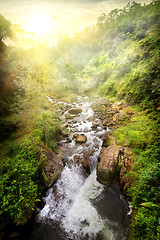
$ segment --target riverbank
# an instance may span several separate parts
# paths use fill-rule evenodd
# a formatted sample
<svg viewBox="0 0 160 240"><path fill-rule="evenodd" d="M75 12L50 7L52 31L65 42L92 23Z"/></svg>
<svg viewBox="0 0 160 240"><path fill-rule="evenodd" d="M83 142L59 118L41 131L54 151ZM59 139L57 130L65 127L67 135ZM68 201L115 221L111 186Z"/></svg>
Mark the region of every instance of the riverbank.
<svg viewBox="0 0 160 240"><path fill-rule="evenodd" d="M117 145L123 147L124 158L121 162L119 180L122 192L129 197L133 209L132 218L132 222L130 228L130 235L129 239L159 239L159 221L158 223L159 215L159 182L160 176L159 153L159 130L158 113L141 109L137 106L129 106L128 104L121 102L111 104L113 109L109 114L109 111L103 107L98 113L105 112L103 119L103 123L109 126L113 129L112 136L107 138L105 143L106 147L111 146L115 146Z"/></svg>
<svg viewBox="0 0 160 240"><path fill-rule="evenodd" d="M96 177L96 169L98 156L102 147L104 134L109 131L108 127L104 126L101 121L93 111L91 107L95 99L84 98L78 97L78 101L71 103L69 107L68 104L64 104L65 110L63 118L66 129L63 133L63 138L58 144L65 148L64 160L65 166L60 178L58 180L47 192L45 196L45 205L42 210L38 210L37 215L34 235L31 235L31 239L35 239L38 235L38 239L56 237L58 239L66 239L67 236L71 239L102 239L106 238L121 239L125 237L128 228L129 216L126 215L129 211L129 207L126 199L122 196L118 186L116 183L112 184L111 188L106 187L97 182ZM102 208L102 206L106 206L107 202L107 207ZM121 211L121 215L117 213Z"/></svg>

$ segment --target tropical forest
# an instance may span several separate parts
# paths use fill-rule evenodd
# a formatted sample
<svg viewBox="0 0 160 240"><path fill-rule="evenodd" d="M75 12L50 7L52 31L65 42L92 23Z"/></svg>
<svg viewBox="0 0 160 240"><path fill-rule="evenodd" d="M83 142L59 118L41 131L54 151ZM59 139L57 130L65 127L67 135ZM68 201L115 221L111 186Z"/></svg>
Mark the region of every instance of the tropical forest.
<svg viewBox="0 0 160 240"><path fill-rule="evenodd" d="M153 0L146 4L133 1L120 8L114 8L109 13L105 13L105 8L94 24L89 25L71 34L64 34L60 36L55 44L49 44L34 35L34 45L30 47L21 46L17 44L20 35L25 36L25 29L7 19L4 14L0 13L0 239L31 240L61 240L65 239L80 240L160 240L160 0ZM37 32L41 31L43 27L35 25ZM44 22L46 31L48 23Z"/></svg>

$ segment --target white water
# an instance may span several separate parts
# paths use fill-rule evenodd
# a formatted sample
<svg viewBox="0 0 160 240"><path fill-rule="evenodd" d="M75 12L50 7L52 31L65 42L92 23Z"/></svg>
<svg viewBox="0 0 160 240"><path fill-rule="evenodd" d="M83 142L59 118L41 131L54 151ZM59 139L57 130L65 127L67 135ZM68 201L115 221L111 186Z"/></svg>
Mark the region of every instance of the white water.
<svg viewBox="0 0 160 240"><path fill-rule="evenodd" d="M71 143L67 143L70 150L68 153L68 163L65 167L60 178L54 186L50 188L46 196L46 205L39 213L37 217L38 221L49 224L52 228L57 222L61 229L61 231L65 233L65 238L74 239L97 239L97 236L101 236L99 239L113 240L122 239L124 234L117 232L117 223L108 219L107 216L101 216L94 203L100 199L105 187L96 181L96 168L97 160L102 144L102 140L100 137L109 129L104 129L100 121L98 130L92 130L92 121L88 120L94 115L89 103L84 103L82 107L83 110L79 117L76 117L77 122L69 124L68 130L72 132L69 137L73 139ZM91 161L90 165L91 173L88 177L85 176L81 165L75 165L73 159L73 155L77 154L82 157L84 151L95 149L91 157ZM87 137L87 142L82 145L77 145L72 135L75 133L84 133ZM117 238L119 233L120 238Z"/></svg>
<svg viewBox="0 0 160 240"><path fill-rule="evenodd" d="M66 166L62 174L61 178L56 184L58 192L57 200L51 190L48 194L47 201L46 205L39 215L39 219L47 220L49 219L53 221L58 221L63 230L67 233L69 237L73 238L77 238L87 235L92 239L93 235L94 236L104 228L105 222L99 215L96 209L92 204L90 200L94 199L100 195L103 190L103 186L96 181L96 174L95 169L87 179L82 176L81 169L76 166L69 168Z"/></svg>

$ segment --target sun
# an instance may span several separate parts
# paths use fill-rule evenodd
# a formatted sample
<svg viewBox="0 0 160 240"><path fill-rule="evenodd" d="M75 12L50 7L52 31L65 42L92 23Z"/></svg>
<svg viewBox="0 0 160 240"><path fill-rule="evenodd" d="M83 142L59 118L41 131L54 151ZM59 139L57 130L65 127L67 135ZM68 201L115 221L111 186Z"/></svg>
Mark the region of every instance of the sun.
<svg viewBox="0 0 160 240"><path fill-rule="evenodd" d="M23 27L24 27L24 30L29 33L32 33L38 36L45 35L50 35L53 30L53 26L54 28L55 23L54 19L49 17L50 16L42 15L34 15L27 19L27 20Z"/></svg>

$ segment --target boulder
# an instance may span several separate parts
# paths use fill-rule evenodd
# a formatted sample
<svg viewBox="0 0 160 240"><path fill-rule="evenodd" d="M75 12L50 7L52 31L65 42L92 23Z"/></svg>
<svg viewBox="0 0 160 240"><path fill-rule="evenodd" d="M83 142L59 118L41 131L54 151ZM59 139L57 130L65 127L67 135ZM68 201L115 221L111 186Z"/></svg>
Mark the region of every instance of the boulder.
<svg viewBox="0 0 160 240"><path fill-rule="evenodd" d="M122 106L124 104L121 102L117 102L119 103L115 103L111 106L114 108L116 108Z"/></svg>
<svg viewBox="0 0 160 240"><path fill-rule="evenodd" d="M75 163L79 163L80 156L77 154L76 153L73 157L73 159Z"/></svg>
<svg viewBox="0 0 160 240"><path fill-rule="evenodd" d="M72 136L75 138L77 138L79 134L77 133L76 133Z"/></svg>
<svg viewBox="0 0 160 240"><path fill-rule="evenodd" d="M91 116L87 118L89 122L90 121L94 121L95 116L93 116L95 115Z"/></svg>
<svg viewBox="0 0 160 240"><path fill-rule="evenodd" d="M111 145L108 147L103 147L98 158L97 171L97 180L101 183L107 186L110 186L113 182L119 178L120 166L121 162L123 158L124 153L123 152L123 148L116 145Z"/></svg>
<svg viewBox="0 0 160 240"><path fill-rule="evenodd" d="M68 133L64 131L61 132L61 133L63 137L68 137Z"/></svg>
<svg viewBox="0 0 160 240"><path fill-rule="evenodd" d="M76 117L77 116L72 114L66 113L65 116L66 120L72 119Z"/></svg>
<svg viewBox="0 0 160 240"><path fill-rule="evenodd" d="M109 118L108 119L104 119L102 123L104 127L105 126L109 126L111 121L113 120Z"/></svg>
<svg viewBox="0 0 160 240"><path fill-rule="evenodd" d="M93 155L94 151L94 149L90 150L84 150L82 153L82 155L75 154L73 157L74 163L79 165L80 163L85 171L85 173L90 174L90 164L91 156Z"/></svg>
<svg viewBox="0 0 160 240"><path fill-rule="evenodd" d="M69 138L68 137L65 141L65 143L71 143L73 141Z"/></svg>
<svg viewBox="0 0 160 240"><path fill-rule="evenodd" d="M83 167L89 175L90 173L90 164L91 156L93 155L94 151L94 149L93 149L89 151L84 151L83 154L83 156L80 160L81 163Z"/></svg>
<svg viewBox="0 0 160 240"><path fill-rule="evenodd" d="M64 166L63 163L62 159L63 159L62 153L56 154L51 151L52 150L46 150L44 154L46 161L46 163L44 167L44 172L46 176L45 184L45 188L46 187L48 188L52 186L55 181L56 183L56 181L60 176Z"/></svg>
<svg viewBox="0 0 160 240"><path fill-rule="evenodd" d="M76 115L81 113L82 111L82 109L80 108L72 108L68 110L68 113L72 115Z"/></svg>
<svg viewBox="0 0 160 240"><path fill-rule="evenodd" d="M97 128L99 125L98 121L94 121L92 124L92 128Z"/></svg>
<svg viewBox="0 0 160 240"><path fill-rule="evenodd" d="M67 125L69 124L65 123L63 125L62 123L62 128L65 128L69 126Z"/></svg>
<svg viewBox="0 0 160 240"><path fill-rule="evenodd" d="M79 134L81 135L78 135L75 141L77 142L75 143L80 143L81 144L86 142L87 141L87 137L83 134Z"/></svg>

